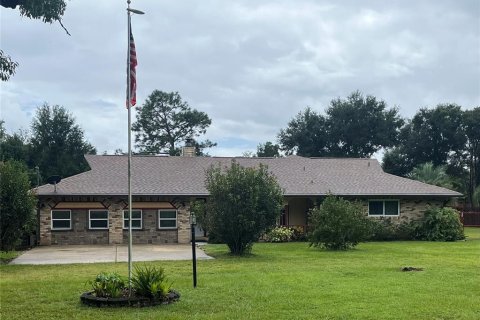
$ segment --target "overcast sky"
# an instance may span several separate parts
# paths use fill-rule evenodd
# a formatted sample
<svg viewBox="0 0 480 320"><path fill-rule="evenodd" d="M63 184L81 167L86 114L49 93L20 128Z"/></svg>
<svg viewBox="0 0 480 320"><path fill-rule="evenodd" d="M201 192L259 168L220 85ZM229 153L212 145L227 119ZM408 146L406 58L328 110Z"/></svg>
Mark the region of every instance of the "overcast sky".
<svg viewBox="0 0 480 320"><path fill-rule="evenodd" d="M297 0L293 1L149 0L132 0L132 7L145 11L145 16L132 16L132 27L137 50L137 102L140 106L153 90L176 91L194 108L207 113L213 121L205 137L219 144L208 153L219 156L237 156L246 151L255 151L259 142L276 141L277 133L300 111L308 106L322 112L333 98L346 96L356 89L384 100L390 107L398 106L403 117L411 117L420 107L433 107L440 103L453 102L469 109L480 105L480 0L382 1L319 1ZM21 129L28 129L37 107L43 103L63 105L71 112L84 130L87 139L100 152L127 148L127 113L125 107L127 32L126 0L70 0L63 21L72 36L67 35L58 23L52 25L20 17L19 11L1 7L1 48L20 64L14 77L1 84L1 115L9 133Z"/></svg>

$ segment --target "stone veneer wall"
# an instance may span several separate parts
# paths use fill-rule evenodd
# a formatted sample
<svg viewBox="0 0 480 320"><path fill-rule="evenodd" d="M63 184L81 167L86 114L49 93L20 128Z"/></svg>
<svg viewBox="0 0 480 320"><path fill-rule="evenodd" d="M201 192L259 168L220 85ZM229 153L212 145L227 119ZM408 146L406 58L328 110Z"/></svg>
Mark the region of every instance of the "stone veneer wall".
<svg viewBox="0 0 480 320"><path fill-rule="evenodd" d="M152 209L143 209L142 212L142 229L138 230L132 229L132 244L157 244L174 243L178 243L178 229L158 229L158 210ZM124 228L123 233L123 243L128 244L128 230ZM178 224L178 217L177 222Z"/></svg>
<svg viewBox="0 0 480 320"><path fill-rule="evenodd" d="M123 244L123 211L124 203L113 203L108 207L109 213L109 244Z"/></svg>
<svg viewBox="0 0 480 320"><path fill-rule="evenodd" d="M400 199L400 221L417 220L422 218L426 210L430 207L435 207L439 208L443 206L443 201L436 199L425 200L415 199Z"/></svg>
<svg viewBox="0 0 480 320"><path fill-rule="evenodd" d="M100 244L109 244L109 234L108 230L88 230L88 209L72 209L71 212L71 230L51 230L51 212L50 208L45 208L41 210L40 225L40 245L60 245L77 244L81 245Z"/></svg>
<svg viewBox="0 0 480 320"><path fill-rule="evenodd" d="M123 210L124 204L116 198L116 201L109 201L107 205L109 209L109 230L88 230L88 209L72 209L72 230L51 231L51 210L47 203L40 211L40 245L89 244L128 244L128 231L123 229ZM177 209L177 228L169 230L158 230L158 223L157 210L153 209L148 209L142 210L143 214L143 230L132 230L133 237L132 242L138 244L190 243L191 231L189 220L190 215L188 201L185 201L176 201L173 203ZM443 206L443 200L439 199L432 199L424 200L420 199L400 198L400 216L396 217L389 217L394 222L401 222L421 218L428 206L439 207ZM368 211L368 199L363 199L364 206Z"/></svg>
<svg viewBox="0 0 480 320"><path fill-rule="evenodd" d="M51 225L51 221L50 208L46 206L40 209L39 230L40 230L40 236L39 245L51 245L52 241Z"/></svg>
<svg viewBox="0 0 480 320"><path fill-rule="evenodd" d="M190 207L186 204L177 204L178 211L177 212L177 216L178 238L178 243L189 243L191 239L191 235L190 214Z"/></svg>
<svg viewBox="0 0 480 320"><path fill-rule="evenodd" d="M427 199L429 200L419 199L402 198L398 199L391 199L400 201L400 216L383 216L390 218L394 222L400 223L405 221L406 222L413 220L417 220L422 218L424 214L428 207L442 207L444 202L439 199ZM364 198L363 202L366 212L368 212L368 200ZM388 200L388 198L374 198L377 199L384 200Z"/></svg>
<svg viewBox="0 0 480 320"><path fill-rule="evenodd" d="M65 245L70 244L74 245L107 244L128 244L128 230L123 230L123 215L124 203L115 199L110 199L104 202L109 211L109 230L88 230L88 209L71 209L72 215L71 230L51 230L51 207L45 202L40 212L40 245ZM183 202L178 201L173 204L177 207L177 229L158 229L158 210L154 209L146 209L142 210L142 230L132 230L132 242L135 244L154 244L177 243L190 243L189 207Z"/></svg>
<svg viewBox="0 0 480 320"><path fill-rule="evenodd" d="M430 199L426 200L422 199L404 198L395 198L394 200L400 200L400 216L379 216L378 218L382 217L391 219L393 222L400 223L404 221L408 221L414 219L416 220L422 218L425 212L428 207L442 207L444 202L442 199ZM306 209L312 205L308 203L308 198L299 198L294 201L289 200L289 218L288 225L304 224L302 221L306 220ZM360 200L363 204L366 213L368 211L368 199L364 198L360 199L352 197L347 198L350 201ZM390 198L382 197L376 197L371 199L387 200ZM372 217L373 220L378 217Z"/></svg>

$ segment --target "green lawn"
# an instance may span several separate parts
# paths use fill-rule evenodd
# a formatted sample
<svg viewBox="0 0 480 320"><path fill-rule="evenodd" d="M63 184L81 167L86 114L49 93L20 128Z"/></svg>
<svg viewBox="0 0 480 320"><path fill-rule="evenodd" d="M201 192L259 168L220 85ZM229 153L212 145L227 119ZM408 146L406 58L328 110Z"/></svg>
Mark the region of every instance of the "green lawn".
<svg viewBox="0 0 480 320"><path fill-rule="evenodd" d="M480 319L480 229L469 228L467 240L453 243L415 242L378 242L361 244L354 250L343 252L330 252L308 247L306 243L255 244L252 256L240 258L228 256L225 245L209 245L206 250L217 259L198 262L199 283L196 289L192 289L191 262L160 262L148 263L164 267L182 296L180 301L173 305L139 309L92 308L82 306L79 301L79 295L88 288L84 284L101 271L116 271L126 276L127 268L125 263L67 265L61 266L24 266L0 265L1 319L226 319ZM424 267L423 272L400 272L402 266Z"/></svg>
<svg viewBox="0 0 480 320"><path fill-rule="evenodd" d="M18 251L0 251L0 264L5 264L9 262L22 253Z"/></svg>

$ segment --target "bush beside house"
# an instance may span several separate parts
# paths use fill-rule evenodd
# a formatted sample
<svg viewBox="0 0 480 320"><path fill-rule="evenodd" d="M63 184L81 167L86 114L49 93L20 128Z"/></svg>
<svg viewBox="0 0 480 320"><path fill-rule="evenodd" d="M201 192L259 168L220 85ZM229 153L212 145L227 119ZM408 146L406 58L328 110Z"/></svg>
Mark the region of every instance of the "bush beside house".
<svg viewBox="0 0 480 320"><path fill-rule="evenodd" d="M310 245L336 250L344 250L355 247L360 242L370 240L377 241L410 240L443 241L453 241L465 239L463 228L458 212L451 208L432 208L427 209L422 219L399 223L393 222L391 218L367 218L361 204L332 196L328 196L319 207L311 210L310 215L313 230L309 237Z"/></svg>
<svg viewBox="0 0 480 320"><path fill-rule="evenodd" d="M320 206L311 210L310 213L311 225L313 229L310 235L310 245L317 246L333 250L346 250L354 247L360 242L365 241L371 236L372 225L371 221L366 215L362 205L357 202L351 202L347 200L333 196L327 196Z"/></svg>
<svg viewBox="0 0 480 320"><path fill-rule="evenodd" d="M458 210L446 207L444 208L431 208L427 209L422 219L396 224L389 219L380 219L371 221L373 224L371 240L378 241L405 240L445 241L453 241L465 239L463 226L460 220L460 216Z"/></svg>
<svg viewBox="0 0 480 320"><path fill-rule="evenodd" d="M399 223L395 223L389 218L376 218L371 220L372 226L372 232L369 240L376 241L386 241L409 240L413 240L417 238L417 234L418 230L419 222L414 220Z"/></svg>
<svg viewBox="0 0 480 320"><path fill-rule="evenodd" d="M446 208L431 208L427 210L417 229L417 238L421 240L434 241L453 241L465 239L464 232L459 213L455 209L444 207Z"/></svg>
<svg viewBox="0 0 480 320"><path fill-rule="evenodd" d="M207 220L207 229L228 246L232 254L239 255L249 252L254 242L258 241L263 233L274 226L280 214L283 201L283 193L275 177L267 171L267 167L261 164L257 167L243 167L233 160L230 167L212 166L207 172L206 187L210 195L207 203L209 216Z"/></svg>

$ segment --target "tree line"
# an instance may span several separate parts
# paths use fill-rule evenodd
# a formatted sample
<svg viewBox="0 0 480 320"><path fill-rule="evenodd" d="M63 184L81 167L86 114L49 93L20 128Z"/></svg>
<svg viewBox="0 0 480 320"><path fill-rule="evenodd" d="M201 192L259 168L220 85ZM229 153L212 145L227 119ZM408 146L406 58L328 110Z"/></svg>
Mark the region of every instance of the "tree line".
<svg viewBox="0 0 480 320"><path fill-rule="evenodd" d="M422 108L410 119L401 117L397 107L389 108L384 100L357 91L344 98L333 99L323 114L307 107L289 121L286 127L279 130L276 143L269 141L259 144L255 153L247 151L243 156L274 157L294 154L307 157L369 157L378 152L384 152L382 165L385 172L454 189L465 194L469 203L478 207L480 197L480 106L466 111L456 104L440 104L433 108ZM31 136L25 131L7 134L0 120L0 139L1 161L14 160L23 162L29 169L29 175L33 187L37 182L39 172L41 183L50 175L70 176L84 171L88 168L83 155L96 153L96 148L85 139L83 130L76 124L73 116L63 106L50 106L46 104L39 107L31 124ZM199 140L211 124L211 120L207 114L193 108L176 92L166 92L154 90L139 109L132 127L135 137L135 154L155 154L164 153L175 156L180 154L181 147L189 138L194 140L198 156L207 155L204 150L217 145L209 140ZM121 149L117 149L116 154L124 153Z"/></svg>
<svg viewBox="0 0 480 320"><path fill-rule="evenodd" d="M411 119L401 117L397 107L389 108L385 102L370 95L365 96L357 90L344 99L340 98L333 99L323 114L315 111L309 107L298 113L277 136L277 144L270 142L258 145L256 153L246 153L245 156L266 156L275 157L294 154L307 157L369 157L378 152L383 152L382 166L385 172L457 190L467 196L467 204L480 207L480 106L466 111L456 104L440 104L432 108L420 108Z"/></svg>

